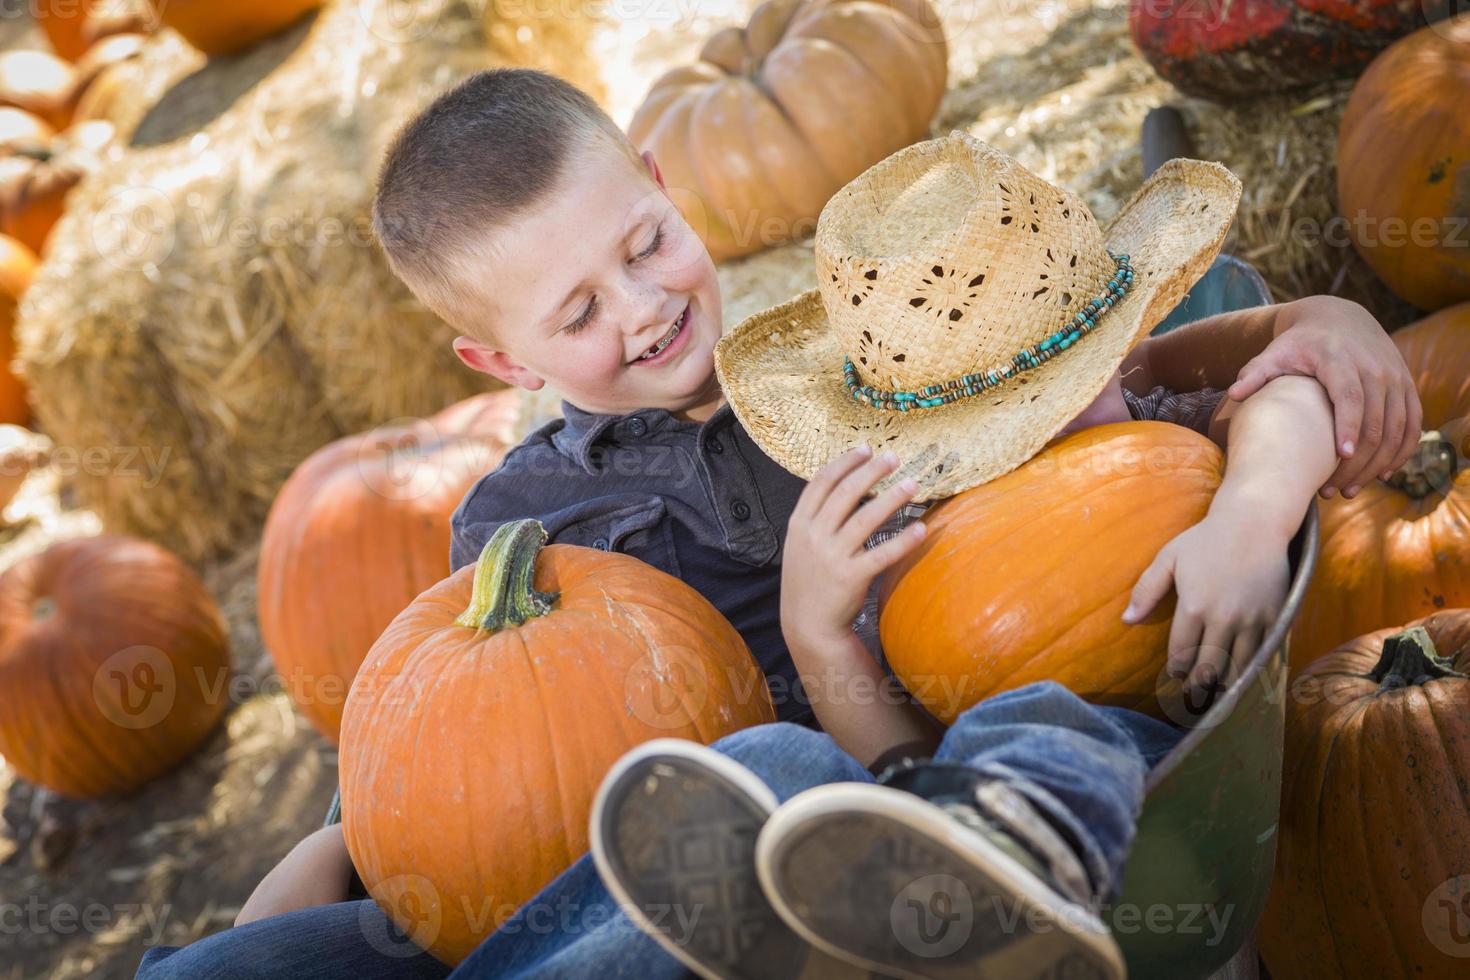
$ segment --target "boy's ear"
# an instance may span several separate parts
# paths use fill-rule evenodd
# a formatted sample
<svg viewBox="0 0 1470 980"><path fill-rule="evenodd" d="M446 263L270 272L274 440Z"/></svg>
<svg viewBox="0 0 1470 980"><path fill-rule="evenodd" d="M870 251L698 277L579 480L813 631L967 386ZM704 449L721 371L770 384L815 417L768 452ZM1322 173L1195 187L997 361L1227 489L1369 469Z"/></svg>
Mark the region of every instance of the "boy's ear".
<svg viewBox="0 0 1470 980"><path fill-rule="evenodd" d="M530 391L538 390L545 385L545 380L511 358L507 353L492 348L482 342L468 336L458 336L453 342L453 348L463 363L471 369L494 377L507 384Z"/></svg>
<svg viewBox="0 0 1470 980"><path fill-rule="evenodd" d="M659 167L651 150L645 150L640 154L654 180L661 189L667 191L667 189Z"/></svg>

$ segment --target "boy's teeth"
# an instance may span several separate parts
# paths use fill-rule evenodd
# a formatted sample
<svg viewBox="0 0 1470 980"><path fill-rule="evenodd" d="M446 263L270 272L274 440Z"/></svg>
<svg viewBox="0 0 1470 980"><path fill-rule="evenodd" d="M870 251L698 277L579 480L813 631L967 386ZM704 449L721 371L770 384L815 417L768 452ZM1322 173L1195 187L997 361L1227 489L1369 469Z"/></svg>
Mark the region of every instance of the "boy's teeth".
<svg viewBox="0 0 1470 980"><path fill-rule="evenodd" d="M655 356L663 350L678 335L683 317L681 313L680 321L676 321L670 332L659 342L642 354L639 359L649 359Z"/></svg>

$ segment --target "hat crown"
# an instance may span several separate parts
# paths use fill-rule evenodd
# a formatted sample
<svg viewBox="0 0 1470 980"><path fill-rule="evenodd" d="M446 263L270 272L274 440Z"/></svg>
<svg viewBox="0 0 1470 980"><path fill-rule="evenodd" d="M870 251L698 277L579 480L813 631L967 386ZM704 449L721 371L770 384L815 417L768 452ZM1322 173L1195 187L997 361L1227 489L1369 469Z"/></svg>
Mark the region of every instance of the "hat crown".
<svg viewBox="0 0 1470 980"><path fill-rule="evenodd" d="M829 321L862 382L882 389L912 391L962 375L1006 366L1017 353L1055 332L1101 292L1116 267L1092 212L1073 193L1044 181L1013 160L970 136L957 132L948 137L915 144L871 168L832 197L820 216L815 244L819 288Z"/></svg>

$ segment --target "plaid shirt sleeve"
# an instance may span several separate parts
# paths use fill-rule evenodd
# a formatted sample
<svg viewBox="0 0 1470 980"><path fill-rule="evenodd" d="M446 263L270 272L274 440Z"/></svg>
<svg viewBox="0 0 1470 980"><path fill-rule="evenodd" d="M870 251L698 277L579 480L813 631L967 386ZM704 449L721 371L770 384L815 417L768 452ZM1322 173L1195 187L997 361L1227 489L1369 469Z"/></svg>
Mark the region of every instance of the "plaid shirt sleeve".
<svg viewBox="0 0 1470 980"><path fill-rule="evenodd" d="M887 667L878 637L878 594L881 577L875 579L867 595L862 609L851 626L875 660ZM865 541L865 549L874 548L901 532L909 523L923 514L933 502L913 502L906 504Z"/></svg>

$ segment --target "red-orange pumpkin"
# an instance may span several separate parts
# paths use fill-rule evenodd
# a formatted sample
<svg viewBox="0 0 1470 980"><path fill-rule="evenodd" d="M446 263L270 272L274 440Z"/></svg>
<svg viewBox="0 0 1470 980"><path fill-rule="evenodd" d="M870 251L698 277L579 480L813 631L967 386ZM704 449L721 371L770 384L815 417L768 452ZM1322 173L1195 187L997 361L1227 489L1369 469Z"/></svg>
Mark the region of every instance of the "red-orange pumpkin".
<svg viewBox="0 0 1470 980"><path fill-rule="evenodd" d="M1320 503L1322 552L1289 644L1291 668L1295 672L1351 638L1448 608L1470 607L1470 468L1463 465L1470 448L1470 306L1469 302L1442 311L1391 335L1414 379L1421 401L1426 433L1418 454L1388 482L1373 480L1353 499L1335 497Z"/></svg>
<svg viewBox="0 0 1470 980"><path fill-rule="evenodd" d="M1457 609L1361 637L1313 663L1293 681L1286 699L1286 729L1281 818L1273 885L1258 933L1261 952L1275 980L1415 978L1419 980L1460 980L1467 975L1465 954L1470 937L1470 672L1470 610Z"/></svg>
<svg viewBox="0 0 1470 980"><path fill-rule="evenodd" d="M15 355L15 343L13 333L18 303L33 279L37 266L37 259L33 252L23 244L0 233L0 423L24 425L29 422L31 413L24 384L12 371L11 364Z"/></svg>
<svg viewBox="0 0 1470 980"><path fill-rule="evenodd" d="M872 164L924 136L947 83L947 50L940 22L925 0L772 0L755 9L746 28L729 28L710 37L697 62L659 77L629 126L629 136L639 149L653 151L671 193L716 260L749 253L813 231L818 214L833 193Z"/></svg>
<svg viewBox="0 0 1470 980"><path fill-rule="evenodd" d="M1354 88L1340 128L1337 155L1339 209L1358 251L1386 284L1405 299L1429 311L1470 299L1470 117L1465 96L1470 90L1470 18L1469 14L1422 29L1394 44L1374 61Z"/></svg>
<svg viewBox="0 0 1470 980"><path fill-rule="evenodd" d="M323 0L257 0L245 3L222 3L217 0L149 0L163 24L176 30L192 45L208 55L225 55L244 49L289 27L308 13L322 6Z"/></svg>
<svg viewBox="0 0 1470 980"><path fill-rule="evenodd" d="M1090 701L1163 715L1160 694L1178 690L1164 675L1174 603L1172 596L1141 623L1128 626L1121 618L1137 580L1164 545L1204 517L1223 476L1223 455L1212 442L1181 426L1153 422L1127 422L1089 428L1060 438L1015 471L936 504L923 517L928 530L924 542L886 574L880 592L880 639L892 671L925 707L946 723L983 698L1039 680L1055 680Z"/></svg>
<svg viewBox="0 0 1470 980"><path fill-rule="evenodd" d="M361 662L383 629L422 591L443 578L449 569L450 515L473 483L496 466L513 441L519 403L516 392L504 391L476 396L415 424L385 427L340 440L320 449L298 467L279 492L266 522L258 571L258 607L262 637L298 707L326 738L337 740L346 693Z"/></svg>
<svg viewBox="0 0 1470 980"><path fill-rule="evenodd" d="M694 588L630 556L568 545L541 546L547 536L538 521L505 524L488 543L476 567L467 567L420 595L375 643L347 699L339 756L344 833L353 861L376 900L416 942L447 963L457 963L518 907L586 851L591 800L604 774L627 749L656 737L681 737L708 743L743 727L775 720L766 683L738 632Z"/></svg>
<svg viewBox="0 0 1470 980"><path fill-rule="evenodd" d="M17 564L0 577L0 721L0 754L22 777L66 795L84 797L129 792L172 768L202 743L228 706L229 664L226 627L216 604L195 573L169 552L142 540L112 535L61 542Z"/></svg>

